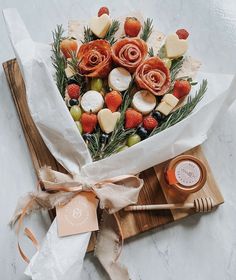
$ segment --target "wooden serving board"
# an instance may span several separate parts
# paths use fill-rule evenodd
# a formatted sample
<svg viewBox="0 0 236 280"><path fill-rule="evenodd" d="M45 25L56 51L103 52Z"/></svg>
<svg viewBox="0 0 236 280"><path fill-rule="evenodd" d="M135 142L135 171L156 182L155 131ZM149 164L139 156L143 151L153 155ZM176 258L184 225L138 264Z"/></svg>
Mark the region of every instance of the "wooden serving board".
<svg viewBox="0 0 236 280"><path fill-rule="evenodd" d="M194 155L203 161L206 166L208 173L207 181L204 187L198 192L186 197L177 193L167 185L163 177L163 169L167 163L165 162L141 172L141 176L144 180L145 184L140 194L138 204L172 203L193 201L195 198L204 197L212 197L217 205L218 205L224 202L223 198L216 183L210 168L200 146L199 146L185 153L186 154ZM50 153L43 141L30 115L26 100L26 95L24 83L19 67L15 59L3 63L3 66L9 85L19 116L32 158L36 173L39 168L45 165L51 166L55 170L66 173L65 169L60 165ZM128 212L120 211L119 216L122 229L125 239L139 234L145 231L170 223L188 216L195 213L191 210L160 210L156 211L146 211ZM93 233L88 250L89 251L93 250L95 239L95 235ZM50 212L50 217L55 218L55 213Z"/></svg>

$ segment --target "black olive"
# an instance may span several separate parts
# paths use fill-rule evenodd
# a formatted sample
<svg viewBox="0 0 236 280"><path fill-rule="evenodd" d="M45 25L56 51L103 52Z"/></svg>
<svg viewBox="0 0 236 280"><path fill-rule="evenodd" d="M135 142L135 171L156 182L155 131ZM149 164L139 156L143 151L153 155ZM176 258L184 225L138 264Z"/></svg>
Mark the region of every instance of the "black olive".
<svg viewBox="0 0 236 280"><path fill-rule="evenodd" d="M70 99L69 102L68 102L71 107L75 105L78 105L79 103L80 102L76 99Z"/></svg>
<svg viewBox="0 0 236 280"><path fill-rule="evenodd" d="M83 140L84 138L85 142L89 142L90 141L92 136L90 135L92 134L87 133L85 134L83 134Z"/></svg>
<svg viewBox="0 0 236 280"><path fill-rule="evenodd" d="M106 143L109 137L109 135L107 134L102 134L100 137L100 141L102 144Z"/></svg>
<svg viewBox="0 0 236 280"><path fill-rule="evenodd" d="M67 83L68 85L73 84L77 84L78 86L78 82L75 78L71 77L73 78L68 79Z"/></svg>
<svg viewBox="0 0 236 280"><path fill-rule="evenodd" d="M159 111L153 111L152 116L159 122L163 121L165 117L166 116L162 115Z"/></svg>
<svg viewBox="0 0 236 280"><path fill-rule="evenodd" d="M142 140L145 140L143 139L147 138L148 134L147 130L143 127L140 126L140 128L139 126L136 133L139 135Z"/></svg>

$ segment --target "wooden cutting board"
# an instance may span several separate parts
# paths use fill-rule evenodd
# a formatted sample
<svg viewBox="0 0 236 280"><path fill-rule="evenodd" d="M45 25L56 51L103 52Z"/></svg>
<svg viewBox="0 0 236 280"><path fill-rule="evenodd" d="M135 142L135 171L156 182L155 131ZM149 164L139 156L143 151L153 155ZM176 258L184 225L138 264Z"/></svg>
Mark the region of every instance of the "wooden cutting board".
<svg viewBox="0 0 236 280"><path fill-rule="evenodd" d="M44 143L30 115L26 100L26 95L24 83L17 61L14 59L3 63L4 69L9 85L19 116L35 169L36 173L39 168L45 165L51 166L55 170L66 173L66 171L53 157ZM223 203L224 201L210 168L200 146L199 146L185 153L186 154L194 155L203 161L206 166L208 173L207 181L204 187L198 192L186 197L184 197L175 192L167 186L163 177L163 168L166 166L167 162L162 163L146 170L141 173L141 176L144 180L145 184L140 194L138 204L172 203L193 201L195 198L204 197L212 197L217 205ZM191 210L160 210L156 211L130 212L119 211L119 217L124 237L127 238L134 236L151 229L170 223L188 216L195 213ZM93 250L95 239L95 234L93 234L91 238L88 250L89 251ZM52 219L56 216L54 212L49 212Z"/></svg>

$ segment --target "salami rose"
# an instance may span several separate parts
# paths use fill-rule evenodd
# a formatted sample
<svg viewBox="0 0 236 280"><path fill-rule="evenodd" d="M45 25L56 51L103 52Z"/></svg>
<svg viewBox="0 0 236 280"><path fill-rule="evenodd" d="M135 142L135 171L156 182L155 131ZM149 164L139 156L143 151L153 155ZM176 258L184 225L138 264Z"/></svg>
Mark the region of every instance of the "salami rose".
<svg viewBox="0 0 236 280"><path fill-rule="evenodd" d="M135 72L136 68L142 63L144 59L147 54L147 47L146 43L142 40L138 38L125 38L116 42L112 47L112 56L113 60L116 64L125 68L131 73Z"/></svg>
<svg viewBox="0 0 236 280"><path fill-rule="evenodd" d="M160 96L165 94L166 93L170 86L170 74L169 70L165 65L160 58L156 57L151 57L143 62L136 70L135 75L135 79L137 84L140 88L145 89L151 92L155 95Z"/></svg>
<svg viewBox="0 0 236 280"><path fill-rule="evenodd" d="M111 56L111 49L110 45L107 41L103 40L97 40L81 45L78 52L78 58L80 61L79 65L79 69L81 73L88 77L96 77L103 78L107 76L111 69L111 65L112 61Z"/></svg>

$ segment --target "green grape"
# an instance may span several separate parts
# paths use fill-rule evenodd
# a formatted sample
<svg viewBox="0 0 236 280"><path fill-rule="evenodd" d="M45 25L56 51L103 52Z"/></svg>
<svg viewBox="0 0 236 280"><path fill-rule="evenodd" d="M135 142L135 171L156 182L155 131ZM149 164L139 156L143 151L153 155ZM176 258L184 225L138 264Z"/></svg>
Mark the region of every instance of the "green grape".
<svg viewBox="0 0 236 280"><path fill-rule="evenodd" d="M118 150L117 152L120 152L125 150L129 148L127 145L123 145L125 146L121 146Z"/></svg>
<svg viewBox="0 0 236 280"><path fill-rule="evenodd" d="M102 79L98 78L93 78L91 81L91 90L94 90L99 92L101 91L103 86L103 82Z"/></svg>
<svg viewBox="0 0 236 280"><path fill-rule="evenodd" d="M172 64L172 60L168 58L163 58L162 60L167 68L170 69Z"/></svg>
<svg viewBox="0 0 236 280"><path fill-rule="evenodd" d="M134 134L134 135L129 136L127 140L127 145L130 147L140 142L141 140L140 136L138 134Z"/></svg>
<svg viewBox="0 0 236 280"><path fill-rule="evenodd" d="M71 107L70 112L71 115L74 120L74 121L78 121L80 118L82 113L81 108L77 105L75 105Z"/></svg>
<svg viewBox="0 0 236 280"><path fill-rule="evenodd" d="M76 124L78 129L79 129L79 130L82 135L83 128L82 130L82 126L80 122L81 121L75 121Z"/></svg>

